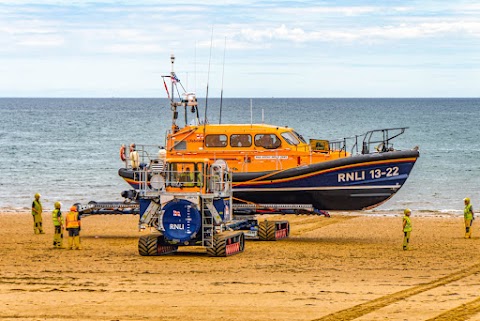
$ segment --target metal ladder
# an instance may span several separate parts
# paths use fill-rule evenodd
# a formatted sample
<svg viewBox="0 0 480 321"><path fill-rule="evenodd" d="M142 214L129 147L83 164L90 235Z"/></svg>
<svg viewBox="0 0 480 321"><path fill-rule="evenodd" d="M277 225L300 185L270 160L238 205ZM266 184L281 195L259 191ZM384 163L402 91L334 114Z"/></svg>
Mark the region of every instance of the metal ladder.
<svg viewBox="0 0 480 321"><path fill-rule="evenodd" d="M212 248L213 246L214 229L215 229L213 216L209 208L213 204L211 199L201 197L202 203L202 246L209 248Z"/></svg>

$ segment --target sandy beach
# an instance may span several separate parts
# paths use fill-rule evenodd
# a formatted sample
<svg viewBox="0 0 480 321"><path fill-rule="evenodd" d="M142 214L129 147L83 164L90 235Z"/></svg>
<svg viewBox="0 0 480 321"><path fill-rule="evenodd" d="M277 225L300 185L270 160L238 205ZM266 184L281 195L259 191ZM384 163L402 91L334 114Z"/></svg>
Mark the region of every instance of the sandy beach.
<svg viewBox="0 0 480 321"><path fill-rule="evenodd" d="M2 245L0 249L0 320L279 320L480 320L480 229L475 225L472 239L463 239L463 218L446 215L412 215L413 228L410 252L402 250L401 216L369 215L358 213L333 213L331 218L312 216L281 216L291 222L291 238L275 242L248 241L245 253L227 258L210 258L199 248L186 248L179 254L163 257L140 257L137 251L138 236L148 233L137 231L137 216L92 216L83 219L82 236L83 251L52 249L53 229L49 212L43 214L46 235L33 235L31 214L27 213L0 213Z"/></svg>

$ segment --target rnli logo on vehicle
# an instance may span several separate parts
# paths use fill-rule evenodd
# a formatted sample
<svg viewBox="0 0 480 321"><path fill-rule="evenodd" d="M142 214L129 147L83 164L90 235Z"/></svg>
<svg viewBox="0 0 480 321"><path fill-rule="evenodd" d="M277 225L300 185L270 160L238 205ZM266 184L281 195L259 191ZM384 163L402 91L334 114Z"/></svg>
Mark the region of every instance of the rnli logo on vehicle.
<svg viewBox="0 0 480 321"><path fill-rule="evenodd" d="M196 139L199 140L203 139L203 134L196 134Z"/></svg>
<svg viewBox="0 0 480 321"><path fill-rule="evenodd" d="M176 210L173 210L173 216L180 217L181 217L181 212Z"/></svg>

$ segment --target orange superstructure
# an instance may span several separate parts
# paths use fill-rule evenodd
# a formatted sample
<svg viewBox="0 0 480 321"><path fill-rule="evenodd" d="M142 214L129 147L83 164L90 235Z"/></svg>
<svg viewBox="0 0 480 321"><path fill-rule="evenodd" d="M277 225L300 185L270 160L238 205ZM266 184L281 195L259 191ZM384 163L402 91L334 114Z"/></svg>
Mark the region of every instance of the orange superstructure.
<svg viewBox="0 0 480 321"><path fill-rule="evenodd" d="M304 140L302 136L297 133L291 128L260 124L226 124L222 125L206 124L207 125L187 126L167 136L167 157L191 156L213 159L223 159L227 161L229 168L236 172L254 172L286 169L351 156L348 152L330 150L328 141L316 141L321 143L314 146Z"/></svg>

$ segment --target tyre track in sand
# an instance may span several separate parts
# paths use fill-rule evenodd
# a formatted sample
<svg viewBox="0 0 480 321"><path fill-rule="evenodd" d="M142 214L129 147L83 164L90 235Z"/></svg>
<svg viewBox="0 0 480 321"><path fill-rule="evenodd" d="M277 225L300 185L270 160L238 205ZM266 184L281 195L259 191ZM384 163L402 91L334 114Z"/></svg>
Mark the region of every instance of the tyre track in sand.
<svg viewBox="0 0 480 321"><path fill-rule="evenodd" d="M480 298L477 299L461 305L455 308L449 310L433 318L426 320L429 321L463 321L469 319L480 312Z"/></svg>
<svg viewBox="0 0 480 321"><path fill-rule="evenodd" d="M433 281L416 286L388 295L336 312L311 321L330 321L353 320L380 309L394 303L435 288L454 282L469 276L480 272L480 264L477 264L462 270L451 274ZM464 320L469 316L473 315L480 311L480 298L448 311L430 320L440 321L447 320ZM466 313L464 317L457 319L453 317L459 312Z"/></svg>
<svg viewBox="0 0 480 321"><path fill-rule="evenodd" d="M290 224L291 228L291 232L290 236L301 236L307 233L326 227L330 225L338 224L342 223L351 219L357 218L357 216L339 216L327 218L326 217L314 216L304 217L302 216L298 217L299 216L289 219Z"/></svg>

